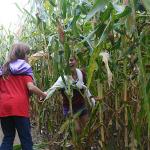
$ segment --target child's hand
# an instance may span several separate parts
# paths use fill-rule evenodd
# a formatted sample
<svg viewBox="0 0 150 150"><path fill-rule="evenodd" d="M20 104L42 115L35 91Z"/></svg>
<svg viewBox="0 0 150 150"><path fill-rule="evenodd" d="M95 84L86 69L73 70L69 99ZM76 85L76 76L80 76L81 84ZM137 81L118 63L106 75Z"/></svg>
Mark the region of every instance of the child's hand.
<svg viewBox="0 0 150 150"><path fill-rule="evenodd" d="M43 95L39 98L39 102L42 102L43 104L45 97L46 99L47 93L48 92L43 92Z"/></svg>

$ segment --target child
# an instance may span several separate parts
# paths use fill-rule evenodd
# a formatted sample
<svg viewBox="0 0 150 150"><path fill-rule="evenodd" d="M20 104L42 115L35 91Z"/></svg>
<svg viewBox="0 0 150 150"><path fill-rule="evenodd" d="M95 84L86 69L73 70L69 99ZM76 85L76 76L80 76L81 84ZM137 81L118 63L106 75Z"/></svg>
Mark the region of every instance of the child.
<svg viewBox="0 0 150 150"><path fill-rule="evenodd" d="M33 145L30 131L29 108L30 107L29 100L29 92L31 92L44 99L47 95L39 89L39 88L34 85L33 80L33 75L32 70L29 64L28 63L28 55L30 50L28 46L22 43L18 43L13 45L12 49L9 54L8 59L8 61L4 64L0 70L0 113L1 127L4 135L2 143L0 147L0 150L13 150L13 143L15 136L16 130L17 130L21 144L22 150L32 150L32 145Z"/></svg>
<svg viewBox="0 0 150 150"><path fill-rule="evenodd" d="M75 56L72 56L69 60L69 65L71 72L71 76L64 76L66 83L71 85L74 86L72 98L71 100L72 104L72 108L73 114L77 113L79 112L80 114L78 119L76 119L75 124L76 131L79 133L81 133L82 129L85 125L88 120L88 112L85 103L84 97L83 96L85 91L87 97L91 99L92 105L95 105L95 100L87 89L85 85L86 81L84 72L77 68L77 60ZM64 83L62 77L59 77L57 81L54 84L47 92L47 94L48 94L46 99L50 97L58 88L59 90L60 88L63 99L63 110L64 116L67 116L70 111L68 96L65 94L68 93L67 87Z"/></svg>

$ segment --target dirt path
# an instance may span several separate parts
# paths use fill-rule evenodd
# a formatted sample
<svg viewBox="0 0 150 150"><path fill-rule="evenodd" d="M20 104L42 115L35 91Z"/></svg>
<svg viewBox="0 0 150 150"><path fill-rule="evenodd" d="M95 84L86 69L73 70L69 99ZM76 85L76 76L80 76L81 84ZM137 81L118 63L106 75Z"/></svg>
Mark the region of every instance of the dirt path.
<svg viewBox="0 0 150 150"><path fill-rule="evenodd" d="M20 144L20 143L17 133L14 141L14 144ZM0 127L0 145L2 143L3 135L1 128L1 125Z"/></svg>

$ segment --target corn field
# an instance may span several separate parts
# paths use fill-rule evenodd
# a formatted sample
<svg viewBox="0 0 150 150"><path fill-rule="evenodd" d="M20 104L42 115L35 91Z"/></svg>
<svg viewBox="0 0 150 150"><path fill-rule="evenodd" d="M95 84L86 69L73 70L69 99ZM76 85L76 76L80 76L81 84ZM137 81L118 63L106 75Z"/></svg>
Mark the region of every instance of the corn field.
<svg viewBox="0 0 150 150"><path fill-rule="evenodd" d="M31 99L31 118L37 129L44 137L44 140L39 142L39 146L35 145L35 149L48 149L57 150L61 149L66 150L70 149L77 150L120 150L124 149L139 150L150 150L150 58L150 0L60 0L28 0L32 10L21 9L16 5L24 17L24 24L20 26L18 31L14 33L2 27L0 29L0 44L1 48L0 52L0 65L4 64L6 55L12 44L17 41L27 42L31 48L31 52L29 60L35 75L37 86L45 91L51 87L58 77L68 73L69 68L68 63L71 54L76 54L78 59L78 67L87 71L87 85L93 95L100 98L96 102L96 106L92 108L87 103L90 113L90 118L81 135L79 135L75 132L74 121L77 116L70 116L66 119L63 117L61 96L59 91L41 105L37 103L37 98L33 96ZM109 61L106 63L101 53L109 53Z"/></svg>

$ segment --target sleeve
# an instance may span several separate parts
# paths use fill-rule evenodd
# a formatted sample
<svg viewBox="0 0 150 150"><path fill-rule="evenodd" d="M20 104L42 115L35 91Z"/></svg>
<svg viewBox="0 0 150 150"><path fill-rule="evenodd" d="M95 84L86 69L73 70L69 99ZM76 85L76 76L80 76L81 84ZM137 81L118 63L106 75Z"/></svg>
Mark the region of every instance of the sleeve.
<svg viewBox="0 0 150 150"><path fill-rule="evenodd" d="M91 93L90 92L88 88L87 90L86 88L85 93L87 97L90 102L91 107L92 106L95 106L95 100Z"/></svg>
<svg viewBox="0 0 150 150"><path fill-rule="evenodd" d="M58 78L58 79L53 85L49 90L48 88L47 95L46 99L50 98L56 90L57 90L64 87L64 85L63 81L61 77Z"/></svg>
<svg viewBox="0 0 150 150"><path fill-rule="evenodd" d="M86 86L87 81L86 78L86 74L84 70L81 70L83 77L83 81Z"/></svg>
<svg viewBox="0 0 150 150"><path fill-rule="evenodd" d="M95 100L89 90L85 85L87 83L86 78L86 74L84 70L82 70L83 77L83 81L84 83L83 87L85 90L85 94L89 101L91 106L95 106Z"/></svg>
<svg viewBox="0 0 150 150"><path fill-rule="evenodd" d="M24 75L24 80L26 84L29 82L33 82L33 80L32 76L26 75L25 77Z"/></svg>

